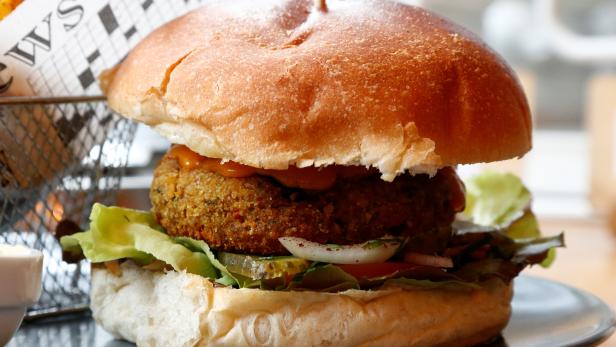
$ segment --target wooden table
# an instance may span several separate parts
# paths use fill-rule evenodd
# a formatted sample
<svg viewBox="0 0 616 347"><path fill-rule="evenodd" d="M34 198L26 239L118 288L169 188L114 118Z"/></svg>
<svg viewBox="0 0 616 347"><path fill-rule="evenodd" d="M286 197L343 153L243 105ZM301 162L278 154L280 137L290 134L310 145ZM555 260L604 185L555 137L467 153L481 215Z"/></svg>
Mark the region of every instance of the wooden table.
<svg viewBox="0 0 616 347"><path fill-rule="evenodd" d="M544 219L540 222L543 233L547 235L556 234L564 230L567 248L559 250L555 263L548 269L537 267L524 271L525 273L555 280L583 289L594 294L602 299L616 310L616 232L612 232L608 227L606 220L600 218L584 220L576 219ZM614 335L601 346L616 347L616 335Z"/></svg>

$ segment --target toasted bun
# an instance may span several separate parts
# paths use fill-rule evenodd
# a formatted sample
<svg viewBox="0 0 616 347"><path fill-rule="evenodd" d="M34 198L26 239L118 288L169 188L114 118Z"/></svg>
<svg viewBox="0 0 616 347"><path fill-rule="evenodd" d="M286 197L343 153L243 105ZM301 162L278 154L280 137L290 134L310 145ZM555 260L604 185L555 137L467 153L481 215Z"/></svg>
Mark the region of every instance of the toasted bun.
<svg viewBox="0 0 616 347"><path fill-rule="evenodd" d="M109 104L121 114L148 124L175 143L185 144L202 155L231 160L255 167L284 170L290 164L301 166L337 164L375 166L388 181L403 171L432 172L438 167L457 164L495 161L523 155L531 146L531 124L527 102L516 77L501 58L488 48L472 33L428 11L394 2L378 0L327 1L327 11L319 11L312 0L220 1L204 6L156 30L135 48L120 67L108 91Z"/></svg>
<svg viewBox="0 0 616 347"><path fill-rule="evenodd" d="M373 291L350 290L336 294L312 292L279 292L254 289L235 289L224 287L214 287L210 281L199 276L171 271L165 274L141 269L126 261L121 268L122 274L117 276L103 268L94 268L92 276L91 306L95 320L104 328L116 336L134 342L141 346L446 346L470 346L490 339L498 335L509 319L512 287L497 279L484 283L481 289L458 290L446 289L425 289L394 287Z"/></svg>

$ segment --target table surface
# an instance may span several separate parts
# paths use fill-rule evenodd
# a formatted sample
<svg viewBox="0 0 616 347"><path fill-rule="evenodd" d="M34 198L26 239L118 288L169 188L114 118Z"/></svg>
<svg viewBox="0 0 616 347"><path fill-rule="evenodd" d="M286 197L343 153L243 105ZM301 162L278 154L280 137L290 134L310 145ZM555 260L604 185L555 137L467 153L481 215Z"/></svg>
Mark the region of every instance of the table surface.
<svg viewBox="0 0 616 347"><path fill-rule="evenodd" d="M557 260L551 268L547 269L536 267L525 271L525 273L562 282L587 291L594 294L616 309L616 233L611 232L604 221L597 219L570 219L545 219L541 221L542 231L549 235L565 230L567 248L559 250ZM44 340L49 337L48 343L56 343L63 340L68 342L77 335L88 335L88 341L81 340L77 345L99 346L112 347L131 346L121 341L113 340L110 335L94 325L91 320L80 317L68 317L65 327L70 325L70 329L64 329L58 330L58 324L48 325L42 323L30 324L22 328L18 337L9 343L10 347L31 343L30 337L35 336L40 345L47 345ZM601 346L616 347L616 336L612 336ZM21 337L21 343L15 341Z"/></svg>

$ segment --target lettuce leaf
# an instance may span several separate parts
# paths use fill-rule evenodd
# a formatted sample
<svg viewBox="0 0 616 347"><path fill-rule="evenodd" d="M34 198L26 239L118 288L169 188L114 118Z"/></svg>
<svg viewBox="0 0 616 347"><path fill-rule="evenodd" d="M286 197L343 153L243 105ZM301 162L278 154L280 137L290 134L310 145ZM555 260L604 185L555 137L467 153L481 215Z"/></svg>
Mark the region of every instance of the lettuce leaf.
<svg viewBox="0 0 616 347"><path fill-rule="evenodd" d="M240 275L235 275L228 271L226 267L219 261L211 250L208 244L201 240L196 240L191 238L185 237L175 237L174 240L195 252L202 252L207 256L208 260L222 275L222 277L217 278L216 282L226 285L233 285L241 283L238 279Z"/></svg>
<svg viewBox="0 0 616 347"><path fill-rule="evenodd" d="M552 239L552 244L542 239L537 219L530 209L531 195L529 191L518 177L510 173L500 173L488 171L473 177L465 181L466 189L466 207L463 214L467 219L482 226L489 226L497 228L513 240L522 240L526 242L533 239L540 239L536 242L545 246L554 245L534 254L535 259L542 257L541 266L549 268L556 256L556 247L564 247L564 241L562 234Z"/></svg>
<svg viewBox="0 0 616 347"><path fill-rule="evenodd" d="M554 258L550 258L549 252L558 247L565 247L564 234L560 233L559 235L549 237L545 237L523 240L516 240L516 248L514 256L511 260L518 263L533 263L539 260L543 262L547 260L551 262Z"/></svg>
<svg viewBox="0 0 616 347"><path fill-rule="evenodd" d="M463 213L475 223L480 225L493 226L507 226L515 220L519 219L529 207L531 199L530 193L518 177L510 173L500 173L487 171L471 178L465 181L466 191L466 207Z"/></svg>
<svg viewBox="0 0 616 347"><path fill-rule="evenodd" d="M150 213L117 207L107 207L101 204L95 204L90 215L90 230L62 237L60 241L63 248L68 252L75 254L81 250L87 259L94 263L129 258L141 264L146 264L158 259L170 265L177 271L185 270L191 273L214 279L218 277L216 269L205 253L192 251L165 234Z"/></svg>
<svg viewBox="0 0 616 347"><path fill-rule="evenodd" d="M550 263L553 259L554 248L565 246L563 234L547 237L533 237L522 239L512 239L505 230L494 227L480 226L467 221L457 221L453 224L454 234L451 244L462 248L454 258L456 266L456 275L462 273L462 277L467 280L475 281L489 274L496 275L504 279L510 279L516 276L527 265ZM489 253L486 259L477 260L473 259L474 252L482 249Z"/></svg>
<svg viewBox="0 0 616 347"><path fill-rule="evenodd" d="M520 218L511 222L504 230L508 236L514 239L527 239L539 237L541 236L541 231L540 233L538 222L535 215L529 210L523 213Z"/></svg>
<svg viewBox="0 0 616 347"><path fill-rule="evenodd" d="M303 273L296 276L290 284L284 289L293 290L304 289L325 292L336 292L351 289L360 289L359 283L356 278L334 265L321 263L315 263Z"/></svg>
<svg viewBox="0 0 616 347"><path fill-rule="evenodd" d="M90 217L91 222L89 231L77 233L70 236L62 237L60 241L65 251L75 254L82 252L91 262L101 262L125 258L130 258L142 263L148 263L154 260L151 255L138 250L133 246L135 239L134 232L128 227L133 223L139 225L145 225L154 229L158 230L156 222L150 214L144 212L113 207L105 207L104 205L94 204Z"/></svg>
<svg viewBox="0 0 616 347"><path fill-rule="evenodd" d="M552 248L547 251L547 255L546 256L540 264L543 268L548 268L552 265L556 258L556 248Z"/></svg>

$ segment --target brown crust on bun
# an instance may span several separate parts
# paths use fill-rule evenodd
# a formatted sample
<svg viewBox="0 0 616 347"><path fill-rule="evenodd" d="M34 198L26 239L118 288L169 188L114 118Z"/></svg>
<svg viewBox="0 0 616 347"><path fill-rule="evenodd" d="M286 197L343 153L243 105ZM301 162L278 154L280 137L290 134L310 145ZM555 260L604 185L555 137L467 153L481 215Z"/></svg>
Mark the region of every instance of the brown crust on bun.
<svg viewBox="0 0 616 347"><path fill-rule="evenodd" d="M243 0L208 4L156 30L134 49L120 67L108 93L109 104L121 114L148 124L174 142L188 145L193 150L205 156L231 160L255 167L284 170L287 166L360 165L377 167L388 181L405 170L434 173L435 168L458 164L495 161L524 155L531 147L531 123L526 99L514 74L501 58L467 30L425 10L391 1L371 0L347 1L329 0L326 12L317 10L312 0Z"/></svg>
<svg viewBox="0 0 616 347"><path fill-rule="evenodd" d="M92 269L91 306L95 320L108 331L117 336L141 345L172 346L413 346L471 346L490 340L499 334L507 323L511 312L512 285L495 278L483 283L479 289L456 289L404 287L394 286L372 291L352 290L336 293L274 291L254 289L237 289L215 286L208 280L199 276L173 271L166 273L144 270L126 261L122 266L122 274L118 276L101 267Z"/></svg>

